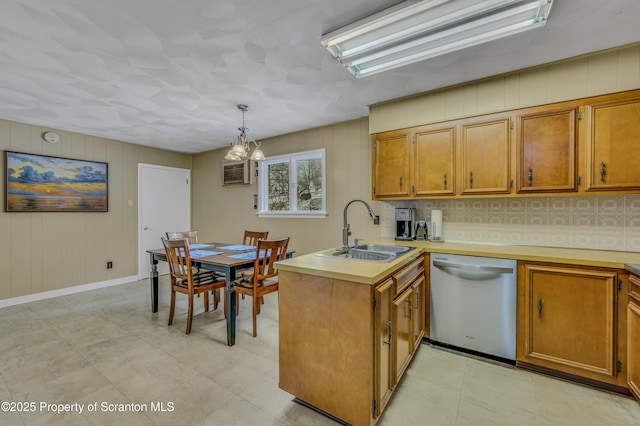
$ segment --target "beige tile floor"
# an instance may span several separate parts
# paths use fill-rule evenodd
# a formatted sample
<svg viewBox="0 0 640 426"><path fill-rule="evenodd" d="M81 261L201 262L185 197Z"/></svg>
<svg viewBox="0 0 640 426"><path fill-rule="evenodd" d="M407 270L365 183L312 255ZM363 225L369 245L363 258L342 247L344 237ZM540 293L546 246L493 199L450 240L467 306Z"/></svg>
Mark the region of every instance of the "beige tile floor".
<svg viewBox="0 0 640 426"><path fill-rule="evenodd" d="M180 297L174 326L167 327L168 295L166 276L161 281L160 313L150 313L148 283L143 281L0 309L0 401L36 402L35 411L0 412L0 425L269 425L292 426L336 425L333 421L292 401L292 396L278 388L277 294L269 295L259 320L257 339L251 336L251 319L248 299L241 303L236 346L226 347L226 328L221 310L204 313L199 303L191 336L184 335L186 305L184 297ZM630 399L503 366L497 365L432 348L426 344L421 346L378 425L640 425L640 405ZM84 405L84 412L55 413L52 408L41 407L40 403ZM137 404L149 410L145 412L112 412L116 404ZM166 411L152 411L152 404L164 404ZM97 412L87 410L97 403Z"/></svg>

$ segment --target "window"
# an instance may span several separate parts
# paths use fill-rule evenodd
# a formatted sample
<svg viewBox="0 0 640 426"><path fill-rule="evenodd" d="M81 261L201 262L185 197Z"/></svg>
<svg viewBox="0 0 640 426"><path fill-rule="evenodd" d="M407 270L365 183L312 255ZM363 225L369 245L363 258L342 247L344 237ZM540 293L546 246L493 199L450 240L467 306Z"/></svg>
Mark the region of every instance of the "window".
<svg viewBox="0 0 640 426"><path fill-rule="evenodd" d="M322 217L326 215L325 149L309 151L272 157L260 162L259 177L259 194L260 205L258 214L262 217Z"/></svg>

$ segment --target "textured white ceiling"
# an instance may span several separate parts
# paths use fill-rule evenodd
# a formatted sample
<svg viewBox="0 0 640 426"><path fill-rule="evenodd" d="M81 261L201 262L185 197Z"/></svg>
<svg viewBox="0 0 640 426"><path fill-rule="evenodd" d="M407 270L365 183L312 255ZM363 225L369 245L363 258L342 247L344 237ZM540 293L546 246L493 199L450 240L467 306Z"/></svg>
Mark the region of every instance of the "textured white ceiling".
<svg viewBox="0 0 640 426"><path fill-rule="evenodd" d="M555 0L548 24L543 28L359 80L339 65L318 42L322 34L398 2L373 0L0 0L0 118L178 151L193 153L230 145L243 118L236 105L243 102L251 107L245 116L250 138L259 139L366 116L370 104L578 55L640 41L640 0Z"/></svg>

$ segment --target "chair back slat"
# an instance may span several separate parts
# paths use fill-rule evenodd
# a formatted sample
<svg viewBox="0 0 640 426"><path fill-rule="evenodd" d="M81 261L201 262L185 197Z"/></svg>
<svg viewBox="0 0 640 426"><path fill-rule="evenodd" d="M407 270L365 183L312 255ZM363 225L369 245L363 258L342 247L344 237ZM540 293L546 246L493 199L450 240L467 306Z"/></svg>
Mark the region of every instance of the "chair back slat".
<svg viewBox="0 0 640 426"><path fill-rule="evenodd" d="M256 250L258 254L254 264L254 272L258 281L279 275L278 274L274 266L275 261L286 259L285 258L289 241L289 236L288 238L277 240L258 240Z"/></svg>
<svg viewBox="0 0 640 426"><path fill-rule="evenodd" d="M268 231L256 231L244 230L243 245L251 245L256 246L258 241L262 239L262 240L266 240L268 237Z"/></svg>
<svg viewBox="0 0 640 426"><path fill-rule="evenodd" d="M183 280L188 282L189 287L193 287L193 279L190 254L188 245L189 243L188 239L168 239L162 238L162 240L169 265L172 282Z"/></svg>
<svg viewBox="0 0 640 426"><path fill-rule="evenodd" d="M191 230L189 231L171 232L167 232L166 235L167 239L187 239L189 244L198 244L198 230Z"/></svg>

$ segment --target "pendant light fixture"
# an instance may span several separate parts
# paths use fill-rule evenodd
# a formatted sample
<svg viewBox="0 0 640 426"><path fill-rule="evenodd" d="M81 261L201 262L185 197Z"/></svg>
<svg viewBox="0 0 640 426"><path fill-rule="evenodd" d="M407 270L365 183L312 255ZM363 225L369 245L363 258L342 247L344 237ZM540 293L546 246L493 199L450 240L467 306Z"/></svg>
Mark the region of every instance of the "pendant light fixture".
<svg viewBox="0 0 640 426"><path fill-rule="evenodd" d="M238 161L246 158L250 150L250 142L256 146L253 152L250 156L251 161L252 160L258 161L266 159L265 155L260 148L261 143L254 140L247 140L246 131L250 130L245 125L245 112L250 108L244 104L240 104L236 107L242 111L242 127L239 127L240 133L232 144L231 148L225 157L226 160Z"/></svg>

